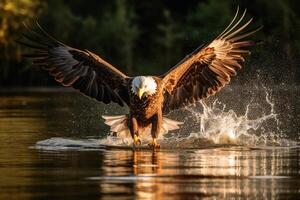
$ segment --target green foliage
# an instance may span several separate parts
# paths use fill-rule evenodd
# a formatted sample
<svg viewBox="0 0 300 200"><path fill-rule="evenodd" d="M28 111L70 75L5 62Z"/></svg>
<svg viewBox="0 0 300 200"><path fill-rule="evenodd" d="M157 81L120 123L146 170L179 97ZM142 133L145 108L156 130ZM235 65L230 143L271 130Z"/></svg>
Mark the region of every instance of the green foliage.
<svg viewBox="0 0 300 200"><path fill-rule="evenodd" d="M16 45L15 40L19 38L23 27L21 22L34 19L39 13L43 5L40 1L36 0L1 0L0 3L0 50L1 48L0 55L0 78L4 81L8 81L11 75L17 75L10 67L11 63L16 64L14 63L20 62L21 58L20 53L20 48Z"/></svg>
<svg viewBox="0 0 300 200"><path fill-rule="evenodd" d="M161 47L162 51L160 59L163 61L162 65L166 66L170 68L172 63L178 59L179 49L177 48L179 41L182 37L183 36L182 32L178 26L178 24L174 22L174 21L169 10L164 10L163 14L164 22L158 25L158 29L161 33L157 38L157 45Z"/></svg>
<svg viewBox="0 0 300 200"><path fill-rule="evenodd" d="M17 45L14 41L19 38L23 30L22 22L34 23L37 19L48 32L59 40L74 47L93 51L123 71L132 75L141 74L159 74L164 72L197 47L214 39L230 21L233 16L238 5L242 8L248 8L247 18L254 17L253 28L264 25L264 29L255 35L255 39L263 42L259 43L250 59L251 63L259 62L262 64L244 70L244 74L238 76L243 79L258 69L268 72L274 72L274 63L279 63L279 59L284 60L282 65L276 67L279 72L288 70L292 74L300 73L297 65L300 46L300 9L295 0L252 0L234 1L230 0L172 1L164 1L108 0L99 1L95 0L84 1L78 0L53 0L49 1L35 0L0 0L0 86L9 85L47 85L55 83L44 72L21 59L20 54L26 50ZM278 73L274 80L283 74ZM295 74L293 80L299 80ZM267 57L270 62L264 63Z"/></svg>
<svg viewBox="0 0 300 200"><path fill-rule="evenodd" d="M236 10L236 8L232 9L230 5L229 1L210 0L207 2L198 4L195 9L190 12L187 17L187 27L185 30L185 34L191 42L198 46L201 42L210 41L228 25Z"/></svg>
<svg viewBox="0 0 300 200"><path fill-rule="evenodd" d="M103 30L102 35L102 42L103 46L111 52L117 56L115 58L119 60L120 65L126 66L126 71L131 75L133 71L133 52L137 38L139 35L139 30L137 26L134 22L136 15L133 7L128 4L125 0L118 0L115 2L115 6L112 11L106 14L101 22L101 29Z"/></svg>

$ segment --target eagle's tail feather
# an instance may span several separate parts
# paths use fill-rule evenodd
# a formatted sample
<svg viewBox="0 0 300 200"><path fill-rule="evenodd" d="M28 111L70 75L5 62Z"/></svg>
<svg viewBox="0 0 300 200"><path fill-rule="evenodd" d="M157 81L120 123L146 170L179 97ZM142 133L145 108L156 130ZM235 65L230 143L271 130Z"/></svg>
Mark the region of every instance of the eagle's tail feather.
<svg viewBox="0 0 300 200"><path fill-rule="evenodd" d="M117 136L130 136L130 131L128 125L128 115L124 115L110 116L103 115L102 117L105 121L103 122L107 125L110 126L110 132L117 133ZM170 118L163 117L163 121L161 133L159 134L165 134L173 130L179 129L183 122L181 122L169 119ZM145 131L150 133L150 129L146 129Z"/></svg>
<svg viewBox="0 0 300 200"><path fill-rule="evenodd" d="M102 115L102 117L105 121L103 122L107 125L110 126L110 132L117 133L117 136L122 136L126 137L130 136L130 131L128 127L128 116L126 115L108 116Z"/></svg>

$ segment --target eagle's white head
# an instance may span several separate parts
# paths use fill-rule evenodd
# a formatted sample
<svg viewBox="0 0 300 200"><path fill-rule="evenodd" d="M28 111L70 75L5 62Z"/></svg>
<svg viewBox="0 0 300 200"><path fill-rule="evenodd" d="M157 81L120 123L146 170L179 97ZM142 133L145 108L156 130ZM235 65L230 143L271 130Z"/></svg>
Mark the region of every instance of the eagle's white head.
<svg viewBox="0 0 300 200"><path fill-rule="evenodd" d="M157 87L157 85L154 79L150 76L138 76L133 79L131 87L132 92L136 95L141 99L144 96L142 95L149 96L150 96L156 93Z"/></svg>

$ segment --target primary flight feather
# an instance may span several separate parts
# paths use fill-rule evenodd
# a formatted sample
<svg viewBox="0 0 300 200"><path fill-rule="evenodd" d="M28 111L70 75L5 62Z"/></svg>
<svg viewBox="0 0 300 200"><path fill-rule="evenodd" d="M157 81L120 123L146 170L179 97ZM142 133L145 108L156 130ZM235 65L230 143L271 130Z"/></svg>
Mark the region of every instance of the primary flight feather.
<svg viewBox="0 0 300 200"><path fill-rule="evenodd" d="M26 26L28 33L23 33L23 39L20 43L33 49L33 52L23 56L31 58L34 64L41 66L53 77L64 86L73 88L85 95L107 104L111 102L117 103L121 106L127 105L130 111L128 115L112 116L103 116L105 123L111 127L111 131L121 134L125 134L129 133L132 137L135 145L142 143L139 138L140 134L147 132L151 133L153 139L149 146L156 147L160 147L156 140L159 134L178 129L181 123L162 116L170 111L195 102L213 95L230 82L231 77L235 76L244 61L244 57L250 53L246 48L255 43L245 39L260 29L248 32L242 31L251 23L252 19L242 24L242 22L246 13L246 9L239 18L239 9L227 28L209 44L196 50L184 59L165 74L161 76L143 76L129 77L105 61L97 55L87 50L80 50L66 45L58 41L52 37L41 28L39 24L31 28Z"/></svg>

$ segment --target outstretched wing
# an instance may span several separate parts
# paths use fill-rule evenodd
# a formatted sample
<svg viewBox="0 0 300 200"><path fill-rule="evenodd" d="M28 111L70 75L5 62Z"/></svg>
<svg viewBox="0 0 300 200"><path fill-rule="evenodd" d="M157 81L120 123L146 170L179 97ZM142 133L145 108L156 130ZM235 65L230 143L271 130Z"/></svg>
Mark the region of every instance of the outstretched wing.
<svg viewBox="0 0 300 200"><path fill-rule="evenodd" d="M243 57L251 53L243 48L253 45L255 43L243 39L259 30L259 29L250 32L240 33L251 23L252 19L241 25L241 23L246 13L246 9L240 18L238 19L238 9L235 16L227 28L215 39L205 47L197 49L164 75L162 77L165 89L164 100L164 112L167 112L171 110L176 109L212 95L219 91L223 87L230 82L231 77L236 75L236 71L241 68L241 63L245 61Z"/></svg>
<svg viewBox="0 0 300 200"><path fill-rule="evenodd" d="M24 56L30 58L33 62L35 64L42 67L49 72L50 75L54 77L56 81L67 87L71 87L92 98L105 103L115 102L122 106L124 105L124 101L128 106L129 102L129 96L127 87L128 77L95 54L87 50L83 51L66 45L58 41L45 32L38 23L35 26L30 28L25 25L29 32L23 34L23 39L19 43L28 47L32 48L33 52L29 54L25 54Z"/></svg>

